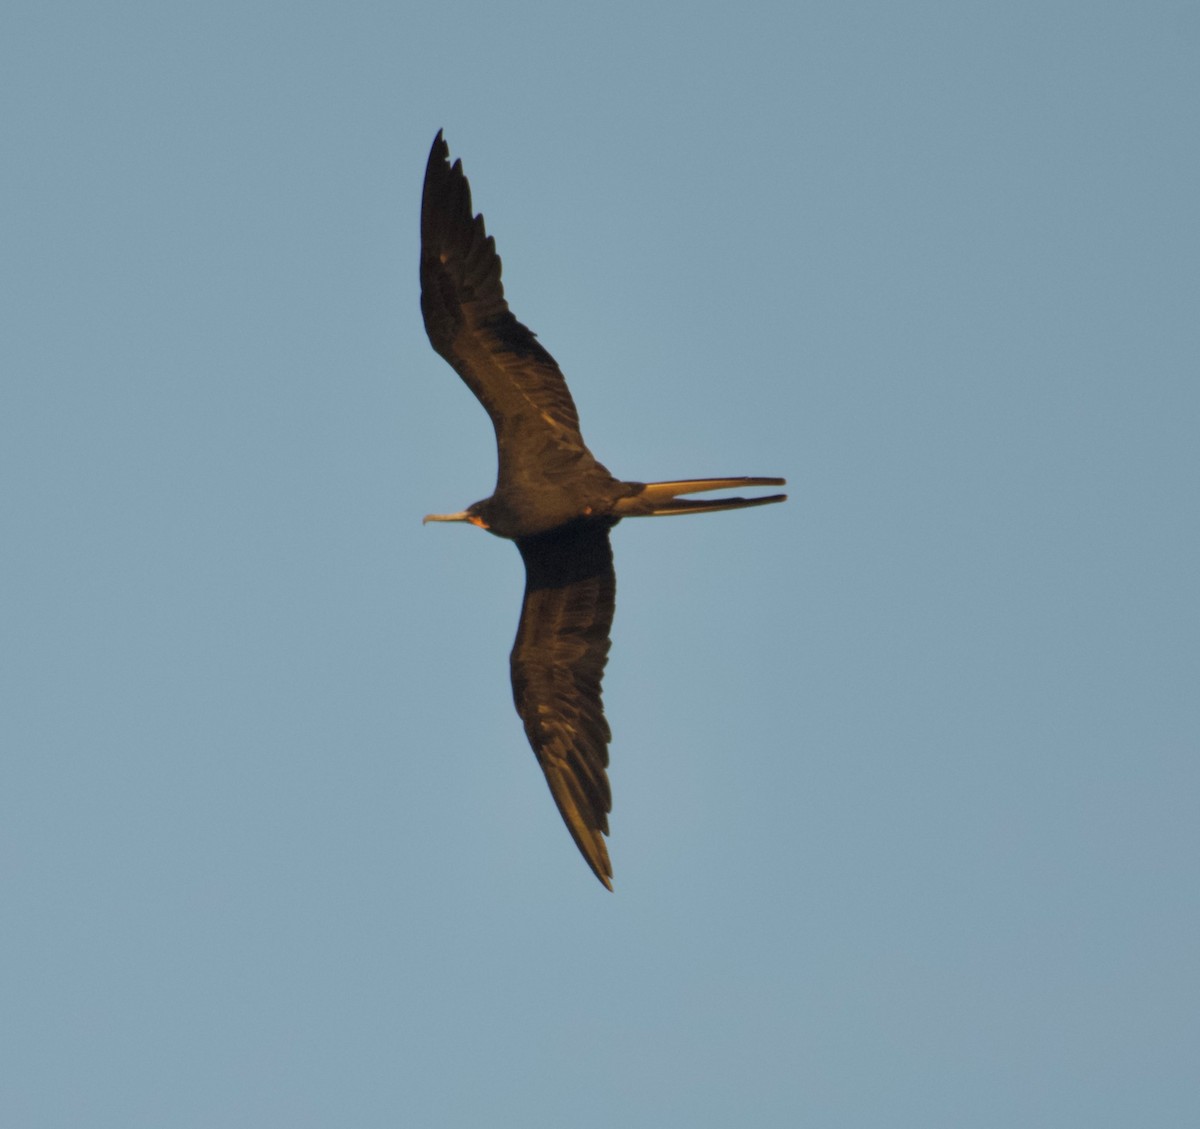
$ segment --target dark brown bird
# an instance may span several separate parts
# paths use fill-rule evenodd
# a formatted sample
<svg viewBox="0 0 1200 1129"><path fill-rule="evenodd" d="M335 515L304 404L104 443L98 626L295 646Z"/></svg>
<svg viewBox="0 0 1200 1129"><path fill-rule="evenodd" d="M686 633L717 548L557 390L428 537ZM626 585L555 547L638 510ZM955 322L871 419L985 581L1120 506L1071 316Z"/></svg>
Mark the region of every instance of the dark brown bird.
<svg viewBox="0 0 1200 1129"><path fill-rule="evenodd" d="M504 299L500 261L481 215L472 214L470 188L459 160L452 163L440 130L427 161L421 209L421 306L427 333L435 350L453 367L490 414L498 446L498 479L492 496L456 514L428 515L424 521L465 521L516 543L527 569L524 602L510 662L515 706L568 830L598 879L611 890L612 870L605 843L612 800L607 774L610 731L603 712L601 686L615 604L615 579L608 531L624 517L658 516L742 508L783 501L786 495L694 501L679 495L738 487L784 485L782 477L735 477L644 483L618 480L596 460L582 439L576 408L559 367L530 330L515 318Z"/></svg>

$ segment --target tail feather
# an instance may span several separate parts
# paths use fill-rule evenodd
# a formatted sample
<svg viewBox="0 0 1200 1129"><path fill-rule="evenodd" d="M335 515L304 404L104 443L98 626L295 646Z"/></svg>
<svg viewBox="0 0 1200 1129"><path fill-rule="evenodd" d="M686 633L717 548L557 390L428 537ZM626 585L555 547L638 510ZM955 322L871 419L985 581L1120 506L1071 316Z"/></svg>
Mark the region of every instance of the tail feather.
<svg viewBox="0 0 1200 1129"><path fill-rule="evenodd" d="M708 500L682 498L678 495L751 486L776 486L785 484L785 479L770 477L731 477L723 478L685 480L645 484L640 492L617 503L614 512L617 516L667 516L677 514L710 512L749 507L785 501L787 495L779 494L758 498L743 498L739 497Z"/></svg>

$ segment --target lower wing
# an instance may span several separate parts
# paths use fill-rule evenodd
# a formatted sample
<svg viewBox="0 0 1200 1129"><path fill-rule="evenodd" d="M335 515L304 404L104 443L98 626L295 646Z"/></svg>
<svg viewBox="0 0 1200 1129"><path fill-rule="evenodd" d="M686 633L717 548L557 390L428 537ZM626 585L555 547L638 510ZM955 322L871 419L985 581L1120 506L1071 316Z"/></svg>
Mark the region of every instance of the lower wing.
<svg viewBox="0 0 1200 1129"><path fill-rule="evenodd" d="M603 836L607 834L611 794L606 772L610 734L601 702L601 683L610 645L609 634L615 606L615 577L607 523L587 523L517 542L526 566L526 590L518 631L510 660L515 705L557 805L574 840L599 880L611 890L612 869Z"/></svg>

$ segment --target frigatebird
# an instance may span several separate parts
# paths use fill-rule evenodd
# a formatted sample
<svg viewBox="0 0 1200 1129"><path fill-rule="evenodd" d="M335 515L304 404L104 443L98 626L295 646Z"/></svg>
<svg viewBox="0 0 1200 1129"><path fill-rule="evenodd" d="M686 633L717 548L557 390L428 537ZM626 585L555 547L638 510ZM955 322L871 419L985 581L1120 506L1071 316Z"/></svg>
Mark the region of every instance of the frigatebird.
<svg viewBox="0 0 1200 1129"><path fill-rule="evenodd" d="M466 522L516 543L526 569L524 601L510 661L514 704L566 825L596 877L611 891L612 870L605 842L612 797L606 771L611 734L601 704L601 682L608 655L616 584L608 532L623 518L719 511L782 502L786 495L691 500L680 495L742 487L784 485L782 477L728 477L645 483L616 479L592 454L582 439L576 407L556 361L507 307L501 282L501 262L481 215L473 215L470 188L460 160L450 163L448 146L439 130L427 161L421 208L421 308L429 341L482 403L493 423L498 451L498 476L493 495L455 514L430 514L423 520Z"/></svg>

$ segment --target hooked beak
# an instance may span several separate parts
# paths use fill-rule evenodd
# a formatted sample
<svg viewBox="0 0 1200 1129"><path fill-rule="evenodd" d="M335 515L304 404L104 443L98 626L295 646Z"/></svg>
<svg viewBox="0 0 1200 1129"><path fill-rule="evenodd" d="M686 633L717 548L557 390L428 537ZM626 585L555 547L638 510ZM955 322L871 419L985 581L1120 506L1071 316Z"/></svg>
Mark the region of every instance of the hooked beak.
<svg viewBox="0 0 1200 1129"><path fill-rule="evenodd" d="M471 514L466 510L451 514L429 514L424 517L422 524L426 524L430 522L468 522L485 530L489 527L478 517Z"/></svg>

